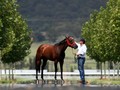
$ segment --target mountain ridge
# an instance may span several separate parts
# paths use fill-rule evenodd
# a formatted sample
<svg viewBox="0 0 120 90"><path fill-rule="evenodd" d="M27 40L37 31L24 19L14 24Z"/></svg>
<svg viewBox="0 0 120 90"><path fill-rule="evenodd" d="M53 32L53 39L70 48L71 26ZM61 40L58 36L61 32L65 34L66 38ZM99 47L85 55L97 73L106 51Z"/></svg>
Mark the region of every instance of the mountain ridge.
<svg viewBox="0 0 120 90"><path fill-rule="evenodd" d="M82 24L89 19L90 13L91 13L95 10L99 10L101 6L105 7L105 5L108 0L18 0L18 4L20 5L19 10L20 12L27 21L27 22L29 26L33 30L32 35L34 39L34 41L42 41L47 40L55 42L58 39L63 36L67 34L70 35L75 36L73 37L79 38L80 36Z"/></svg>

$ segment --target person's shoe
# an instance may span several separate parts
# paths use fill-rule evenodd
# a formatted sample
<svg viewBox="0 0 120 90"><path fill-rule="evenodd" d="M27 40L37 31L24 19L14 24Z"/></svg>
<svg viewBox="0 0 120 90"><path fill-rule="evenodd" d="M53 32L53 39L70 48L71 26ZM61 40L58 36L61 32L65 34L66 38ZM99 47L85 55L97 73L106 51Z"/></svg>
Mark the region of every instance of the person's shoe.
<svg viewBox="0 0 120 90"><path fill-rule="evenodd" d="M81 79L79 82L78 80L78 83L82 83Z"/></svg>
<svg viewBox="0 0 120 90"><path fill-rule="evenodd" d="M85 84L89 83L87 82L89 81L81 80L79 81L78 82L78 83Z"/></svg>
<svg viewBox="0 0 120 90"><path fill-rule="evenodd" d="M86 84L86 81L84 80L82 80L82 84Z"/></svg>

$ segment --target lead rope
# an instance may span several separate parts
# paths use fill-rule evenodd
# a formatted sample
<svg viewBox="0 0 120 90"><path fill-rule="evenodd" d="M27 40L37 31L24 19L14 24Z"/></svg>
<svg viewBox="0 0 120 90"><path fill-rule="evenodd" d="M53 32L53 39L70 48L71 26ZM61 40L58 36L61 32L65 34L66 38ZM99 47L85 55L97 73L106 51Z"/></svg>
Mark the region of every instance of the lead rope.
<svg viewBox="0 0 120 90"><path fill-rule="evenodd" d="M77 60L75 53L73 51L73 47L72 49L72 53L74 56L74 61L76 64Z"/></svg>

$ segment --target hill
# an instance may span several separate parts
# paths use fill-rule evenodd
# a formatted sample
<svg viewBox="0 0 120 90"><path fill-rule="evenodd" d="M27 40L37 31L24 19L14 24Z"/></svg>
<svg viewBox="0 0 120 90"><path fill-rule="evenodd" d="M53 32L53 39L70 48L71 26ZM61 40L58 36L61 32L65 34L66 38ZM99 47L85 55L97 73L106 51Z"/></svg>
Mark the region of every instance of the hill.
<svg viewBox="0 0 120 90"><path fill-rule="evenodd" d="M32 31L32 36L36 42L41 41L47 40L55 42L57 40L62 37L66 35L66 34L71 35L77 38L81 37L80 36L82 24L84 24L85 21L89 19L90 13L91 13L95 10L99 10L101 6L105 7L106 3L109 0L18 0L18 4L20 5L19 10L23 16L27 21L30 28L32 28L33 32Z"/></svg>

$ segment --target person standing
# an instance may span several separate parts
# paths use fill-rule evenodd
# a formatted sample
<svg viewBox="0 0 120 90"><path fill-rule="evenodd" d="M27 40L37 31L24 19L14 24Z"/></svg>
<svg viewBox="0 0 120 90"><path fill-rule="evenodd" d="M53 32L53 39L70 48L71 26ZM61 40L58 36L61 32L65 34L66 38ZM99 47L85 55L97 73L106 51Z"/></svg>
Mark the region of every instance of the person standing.
<svg viewBox="0 0 120 90"><path fill-rule="evenodd" d="M85 84L86 83L85 80L85 74L84 67L85 59L87 48L85 44L85 40L84 39L80 39L80 42L78 43L76 41L77 46L78 45L77 51L78 52L74 54L77 56L78 64L78 68L80 75L80 79L81 79L80 83Z"/></svg>

